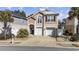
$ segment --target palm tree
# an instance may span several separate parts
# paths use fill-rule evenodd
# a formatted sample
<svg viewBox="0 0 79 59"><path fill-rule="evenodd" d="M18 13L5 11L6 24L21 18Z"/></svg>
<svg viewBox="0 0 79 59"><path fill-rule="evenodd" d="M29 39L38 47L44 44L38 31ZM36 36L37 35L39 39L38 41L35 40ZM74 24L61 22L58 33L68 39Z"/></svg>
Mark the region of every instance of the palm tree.
<svg viewBox="0 0 79 59"><path fill-rule="evenodd" d="M79 7L72 7L70 11L69 12L69 18L71 19L75 17L78 19L78 23L77 28L79 28Z"/></svg>
<svg viewBox="0 0 79 59"><path fill-rule="evenodd" d="M4 37L6 40L6 34L7 26L7 22L13 22L13 20L12 15L10 11L0 11L0 21L3 22L4 22L4 28L3 26L4 31L5 35L4 33Z"/></svg>
<svg viewBox="0 0 79 59"><path fill-rule="evenodd" d="M69 17L73 17L77 16L78 20L79 18L79 7L72 7L70 11L69 12Z"/></svg>

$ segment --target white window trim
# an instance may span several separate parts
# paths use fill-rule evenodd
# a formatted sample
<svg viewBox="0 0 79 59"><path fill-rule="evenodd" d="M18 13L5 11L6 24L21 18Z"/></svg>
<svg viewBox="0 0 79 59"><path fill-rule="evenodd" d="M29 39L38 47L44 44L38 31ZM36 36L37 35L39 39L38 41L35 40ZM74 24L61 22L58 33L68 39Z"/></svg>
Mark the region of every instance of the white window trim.
<svg viewBox="0 0 79 59"><path fill-rule="evenodd" d="M51 22L54 21L54 16L51 16L47 15L47 16L47 22ZM50 18L49 20L48 18L49 16Z"/></svg>
<svg viewBox="0 0 79 59"><path fill-rule="evenodd" d="M43 16L38 16L37 21L37 23L42 23L42 17ZM41 19L39 19L40 17Z"/></svg>

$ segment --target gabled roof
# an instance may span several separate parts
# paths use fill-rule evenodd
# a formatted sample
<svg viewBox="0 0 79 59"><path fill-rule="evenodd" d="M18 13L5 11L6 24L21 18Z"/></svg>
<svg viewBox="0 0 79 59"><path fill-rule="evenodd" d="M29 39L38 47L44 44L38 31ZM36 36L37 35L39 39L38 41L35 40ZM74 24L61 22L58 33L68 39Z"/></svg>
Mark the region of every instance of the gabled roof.
<svg viewBox="0 0 79 59"><path fill-rule="evenodd" d="M51 15L49 14L58 15L58 13L46 10L47 11L45 11L40 12L44 14L45 15L49 15L47 14Z"/></svg>
<svg viewBox="0 0 79 59"><path fill-rule="evenodd" d="M31 18L35 20L36 19L32 16L38 15L36 14L48 15L58 15L60 14L47 10L43 11L41 11L34 14L29 15L26 19L29 18Z"/></svg>
<svg viewBox="0 0 79 59"><path fill-rule="evenodd" d="M26 18L22 17L12 14L12 18L13 17L21 19L28 20Z"/></svg>

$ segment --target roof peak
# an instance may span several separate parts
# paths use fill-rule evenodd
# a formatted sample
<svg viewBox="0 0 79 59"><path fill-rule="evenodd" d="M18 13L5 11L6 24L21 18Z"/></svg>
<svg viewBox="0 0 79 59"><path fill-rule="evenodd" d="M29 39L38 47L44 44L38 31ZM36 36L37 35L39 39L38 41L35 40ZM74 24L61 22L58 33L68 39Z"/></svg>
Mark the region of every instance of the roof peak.
<svg viewBox="0 0 79 59"><path fill-rule="evenodd" d="M43 11L48 11L48 8L44 7L42 7L38 10Z"/></svg>

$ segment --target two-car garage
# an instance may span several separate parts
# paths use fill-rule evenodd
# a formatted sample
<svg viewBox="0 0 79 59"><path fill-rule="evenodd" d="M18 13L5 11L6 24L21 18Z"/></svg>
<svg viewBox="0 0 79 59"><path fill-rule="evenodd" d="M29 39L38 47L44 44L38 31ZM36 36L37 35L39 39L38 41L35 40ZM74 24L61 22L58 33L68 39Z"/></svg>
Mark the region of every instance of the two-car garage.
<svg viewBox="0 0 79 59"><path fill-rule="evenodd" d="M37 27L35 30L35 35L42 36L42 27Z"/></svg>
<svg viewBox="0 0 79 59"><path fill-rule="evenodd" d="M46 36L53 36L57 35L57 32L55 28L47 28L45 32Z"/></svg>
<svg viewBox="0 0 79 59"><path fill-rule="evenodd" d="M52 36L53 35L53 31L55 30L52 29L46 29L46 36Z"/></svg>
<svg viewBox="0 0 79 59"><path fill-rule="evenodd" d="M52 28L48 28L44 29L44 30L43 34L44 32L44 36L54 36L58 33L56 33L56 29ZM40 28L36 28L35 33L35 35L41 35L42 37L42 28L38 27Z"/></svg>

